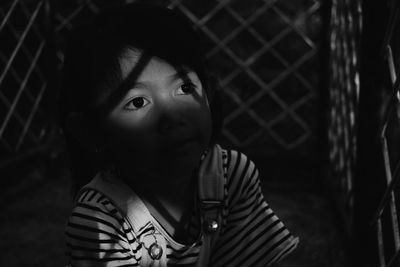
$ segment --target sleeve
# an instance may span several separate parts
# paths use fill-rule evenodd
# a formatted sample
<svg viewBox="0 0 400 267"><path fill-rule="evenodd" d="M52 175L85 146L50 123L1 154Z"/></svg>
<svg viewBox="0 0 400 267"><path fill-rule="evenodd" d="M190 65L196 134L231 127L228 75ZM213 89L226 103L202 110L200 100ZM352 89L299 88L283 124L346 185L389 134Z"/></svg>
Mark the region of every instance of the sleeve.
<svg viewBox="0 0 400 267"><path fill-rule="evenodd" d="M215 251L212 258L213 266L272 266L277 262L288 254L297 246L298 238L295 238L275 214L266 202L262 193L257 170L253 162L244 155L235 151L227 151L227 166L226 189L228 209L225 221L225 225L217 242Z"/></svg>
<svg viewBox="0 0 400 267"><path fill-rule="evenodd" d="M67 255L69 259L69 266L77 267L96 266L139 266L140 256L140 247L138 247L132 234L129 236L129 226L127 226L122 217L117 217L117 210L100 194L93 190L82 194L79 200L73 210L67 223L65 233L67 249Z"/></svg>

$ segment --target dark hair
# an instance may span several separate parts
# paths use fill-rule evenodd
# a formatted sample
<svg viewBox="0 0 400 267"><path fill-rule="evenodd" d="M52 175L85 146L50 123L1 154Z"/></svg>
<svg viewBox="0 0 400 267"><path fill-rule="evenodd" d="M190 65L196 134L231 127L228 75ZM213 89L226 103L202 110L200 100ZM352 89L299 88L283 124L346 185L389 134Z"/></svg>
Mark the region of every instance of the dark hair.
<svg viewBox="0 0 400 267"><path fill-rule="evenodd" d="M66 50L64 64L64 80L63 89L60 95L60 118L67 144L67 148L70 156L74 180L78 188L87 182L98 170L98 164L90 160L95 155L85 155L77 141L65 129L65 122L68 115L72 112L81 112L89 115L96 121L101 118L98 113L92 111L108 105L116 93L120 93L117 89L122 82L119 64L119 59L125 50L129 48L140 50L142 55L156 56L168 62L176 68L186 67L191 69L197 73L204 88L210 104L213 128L211 144L215 143L221 129L222 119L219 98L215 88L216 82L212 85L206 71L203 53L200 47L200 40L190 22L181 14L166 8L139 4L130 4L113 8L101 13L88 25L75 29L69 39ZM139 75L141 70L146 65L145 59L143 66L137 66Z"/></svg>

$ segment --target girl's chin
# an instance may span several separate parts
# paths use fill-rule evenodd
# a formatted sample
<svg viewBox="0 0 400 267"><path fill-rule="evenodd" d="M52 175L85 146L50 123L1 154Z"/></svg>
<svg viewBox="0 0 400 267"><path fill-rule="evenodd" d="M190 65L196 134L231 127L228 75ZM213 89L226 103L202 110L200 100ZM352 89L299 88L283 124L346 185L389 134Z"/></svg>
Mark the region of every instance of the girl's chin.
<svg viewBox="0 0 400 267"><path fill-rule="evenodd" d="M178 145L166 147L162 149L152 149L152 148L142 151L138 150L133 154L118 154L122 155L121 160L124 166L135 169L139 172L143 171L148 172L154 172L162 174L171 173L177 173L182 171L187 172L198 167L201 158L206 148L204 147L196 141L190 141Z"/></svg>
<svg viewBox="0 0 400 267"><path fill-rule="evenodd" d="M170 153L162 160L163 164L162 163L163 167L172 171L175 169L193 169L197 167L200 161L203 152L200 146L196 144L192 144L188 143L174 149L170 151Z"/></svg>

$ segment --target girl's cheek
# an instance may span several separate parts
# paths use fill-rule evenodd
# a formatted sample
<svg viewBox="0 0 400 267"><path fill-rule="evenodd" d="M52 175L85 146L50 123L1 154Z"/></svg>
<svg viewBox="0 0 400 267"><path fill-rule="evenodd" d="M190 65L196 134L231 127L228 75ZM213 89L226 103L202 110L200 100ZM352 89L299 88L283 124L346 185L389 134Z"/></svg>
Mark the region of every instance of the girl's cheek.
<svg viewBox="0 0 400 267"><path fill-rule="evenodd" d="M152 150L152 143L153 130L151 130L152 126L147 124L149 123L144 120L134 121L127 119L114 121L108 125L107 130L107 145L113 150L117 153L122 155L127 154L131 155L141 153L146 149Z"/></svg>
<svg viewBox="0 0 400 267"><path fill-rule="evenodd" d="M110 113L106 119L106 123L107 123L109 128L113 129L117 129L121 131L132 129L139 129L144 127L148 122L147 118L151 113L148 108L142 108L144 109L134 110L123 109L115 110Z"/></svg>

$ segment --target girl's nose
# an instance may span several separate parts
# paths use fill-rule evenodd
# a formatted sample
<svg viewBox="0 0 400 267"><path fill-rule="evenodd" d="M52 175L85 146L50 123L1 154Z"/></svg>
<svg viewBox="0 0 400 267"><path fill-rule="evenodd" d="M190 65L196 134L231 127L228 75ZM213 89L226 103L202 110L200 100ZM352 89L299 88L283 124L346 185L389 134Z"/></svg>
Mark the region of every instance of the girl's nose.
<svg viewBox="0 0 400 267"><path fill-rule="evenodd" d="M171 105L163 105L162 109L160 111L160 115L158 119L158 124L160 132L164 134L172 134L175 132L174 131L178 130L186 125L185 117L184 116L184 112L181 107L180 107L176 105L175 106Z"/></svg>

